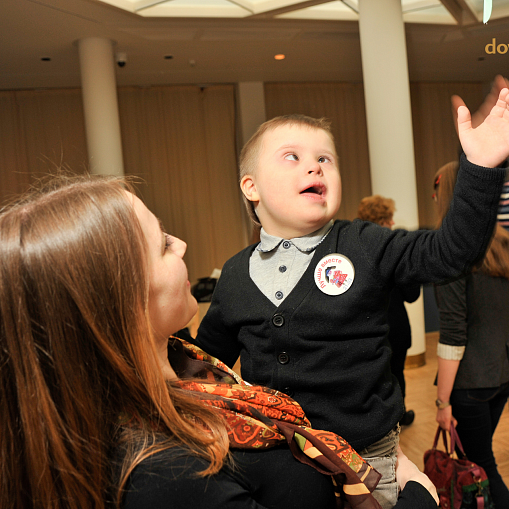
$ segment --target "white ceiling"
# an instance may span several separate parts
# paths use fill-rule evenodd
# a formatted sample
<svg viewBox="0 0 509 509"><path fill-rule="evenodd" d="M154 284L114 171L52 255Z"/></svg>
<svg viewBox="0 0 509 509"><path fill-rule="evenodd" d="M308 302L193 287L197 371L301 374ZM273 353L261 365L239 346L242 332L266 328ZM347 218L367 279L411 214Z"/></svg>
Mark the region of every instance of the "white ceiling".
<svg viewBox="0 0 509 509"><path fill-rule="evenodd" d="M76 40L86 37L106 37L115 41L116 51L127 53L127 65L117 69L117 84L142 86L181 83L230 83L240 81L362 81L362 73L356 0L176 0L160 2L153 0L107 0L113 5L97 0L0 0L0 89L75 87L80 85L79 67ZM406 29L410 79L414 81L489 81L496 73L509 74L509 54L487 54L484 47L495 38L498 43L509 44L509 0L493 0L493 13L487 25L482 23L483 0L402 0ZM287 56L278 62L272 57L279 52ZM143 2L146 8L138 10Z"/></svg>

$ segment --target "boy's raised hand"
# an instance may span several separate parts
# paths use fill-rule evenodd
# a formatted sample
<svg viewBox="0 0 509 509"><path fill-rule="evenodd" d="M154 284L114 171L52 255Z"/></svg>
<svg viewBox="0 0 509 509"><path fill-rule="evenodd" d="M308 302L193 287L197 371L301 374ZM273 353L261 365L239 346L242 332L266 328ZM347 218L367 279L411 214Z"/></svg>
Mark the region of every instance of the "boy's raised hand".
<svg viewBox="0 0 509 509"><path fill-rule="evenodd" d="M487 115L477 127L473 127L470 112L463 102L456 100L457 107L457 123L458 135L464 152L468 160L477 165L485 167L496 167L509 156L509 88L504 88L499 92L498 99Z"/></svg>
<svg viewBox="0 0 509 509"><path fill-rule="evenodd" d="M501 90L505 88L509 88L509 80L501 75L497 75L492 84L490 91L477 111L472 114L472 127L475 128L479 126L489 114L497 101ZM457 111L460 105L465 105L462 99L457 95L453 95L451 98L454 122L454 125L457 131Z"/></svg>

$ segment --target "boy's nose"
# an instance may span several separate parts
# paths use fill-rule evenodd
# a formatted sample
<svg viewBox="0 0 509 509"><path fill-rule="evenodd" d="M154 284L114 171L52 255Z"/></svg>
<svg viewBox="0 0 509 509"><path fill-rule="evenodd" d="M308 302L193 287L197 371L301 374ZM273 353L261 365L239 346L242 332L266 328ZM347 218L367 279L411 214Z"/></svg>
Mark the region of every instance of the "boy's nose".
<svg viewBox="0 0 509 509"><path fill-rule="evenodd" d="M313 161L309 167L308 170L308 174L312 174L316 173L316 174L320 175L324 172L323 171L319 162L315 161Z"/></svg>

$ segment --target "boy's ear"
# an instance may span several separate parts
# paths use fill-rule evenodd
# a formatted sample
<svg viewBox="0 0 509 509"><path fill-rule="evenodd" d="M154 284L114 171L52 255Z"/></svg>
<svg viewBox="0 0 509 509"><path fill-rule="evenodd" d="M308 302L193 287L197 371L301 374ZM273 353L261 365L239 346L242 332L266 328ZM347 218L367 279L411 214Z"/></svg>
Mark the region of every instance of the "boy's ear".
<svg viewBox="0 0 509 509"><path fill-rule="evenodd" d="M240 186L242 191L244 195L249 201L254 202L259 202L260 198L259 197L253 177L250 175L245 175L240 182Z"/></svg>

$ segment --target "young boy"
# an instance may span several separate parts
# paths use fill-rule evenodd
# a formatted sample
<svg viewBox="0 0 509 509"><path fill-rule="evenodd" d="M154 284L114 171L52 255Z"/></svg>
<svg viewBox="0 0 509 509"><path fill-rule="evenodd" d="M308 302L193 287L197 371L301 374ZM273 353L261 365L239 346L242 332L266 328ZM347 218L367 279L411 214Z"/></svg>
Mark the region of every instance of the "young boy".
<svg viewBox="0 0 509 509"><path fill-rule="evenodd" d="M240 353L243 378L251 383L269 386L292 396L300 403L315 428L333 431L343 437L383 475L375 496L384 508L393 506L397 498L394 470L399 421L403 413L402 395L390 370L390 348L387 341L387 309L390 292L395 285L404 286L434 282L458 276L483 256L493 231L505 170L486 169L509 156L509 129L508 90L504 89L487 120L475 130L469 129L470 115L465 107L459 109L459 133L464 152L453 205L441 229L436 231L395 231L362 221L333 221L341 202L341 183L334 141L327 122L302 116L278 117L262 125L245 146L240 157L240 183L252 220L262 226L260 244L246 248L226 263L215 290L211 306L201 325L195 342L204 350L233 366Z"/></svg>

